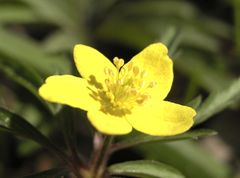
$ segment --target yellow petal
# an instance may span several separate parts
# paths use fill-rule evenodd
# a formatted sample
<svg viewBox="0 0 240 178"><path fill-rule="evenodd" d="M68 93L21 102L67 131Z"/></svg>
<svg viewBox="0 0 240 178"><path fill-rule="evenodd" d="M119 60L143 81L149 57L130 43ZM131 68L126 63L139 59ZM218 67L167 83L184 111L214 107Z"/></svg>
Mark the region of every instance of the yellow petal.
<svg viewBox="0 0 240 178"><path fill-rule="evenodd" d="M128 115L127 114L127 119L132 126L137 130L144 133L151 135L160 136L169 136L174 135L185 132L186 131L193 125L193 118L196 114L196 113L192 108L185 106L165 101L160 101L162 102L148 104L142 107L136 108L132 110L132 114Z"/></svg>
<svg viewBox="0 0 240 178"><path fill-rule="evenodd" d="M99 131L106 134L113 135L120 135L129 133L132 129L132 126L127 122L125 118L112 115L108 114L98 110L92 110L87 113L87 115L90 121L95 128Z"/></svg>
<svg viewBox="0 0 240 178"><path fill-rule="evenodd" d="M162 100L166 97L170 90L172 85L173 79L173 66L172 61L167 54L168 52L166 46L160 43L156 43L150 45L144 49L138 54L131 59L125 66L126 68L131 62L133 66L138 66L140 70L145 70L146 72L146 77L144 77L144 80L156 83L155 87L153 87L149 93L152 97L156 97L161 100Z"/></svg>
<svg viewBox="0 0 240 178"><path fill-rule="evenodd" d="M97 82L104 83L106 76L104 72L105 68L111 69L115 74L116 70L116 67L101 53L95 49L85 45L79 44L74 46L74 60L78 70L82 77L86 79L89 79L91 76L96 78Z"/></svg>
<svg viewBox="0 0 240 178"><path fill-rule="evenodd" d="M86 110L94 108L98 108L100 107L100 103L93 99L90 95L90 90L88 89L88 85L87 81L81 78L69 75L54 75L56 76L51 76L46 79L46 83L42 85L39 89L39 93L41 97L42 97L46 100L57 103L65 104L74 107Z"/></svg>

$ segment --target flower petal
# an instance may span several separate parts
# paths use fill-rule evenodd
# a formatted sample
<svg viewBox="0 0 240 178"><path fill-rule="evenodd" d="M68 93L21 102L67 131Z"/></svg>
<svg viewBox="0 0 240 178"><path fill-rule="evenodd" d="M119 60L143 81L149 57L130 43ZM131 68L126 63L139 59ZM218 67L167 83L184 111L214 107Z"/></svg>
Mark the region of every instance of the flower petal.
<svg viewBox="0 0 240 178"><path fill-rule="evenodd" d="M126 65L126 68L131 62L133 66L138 66L139 68L140 69L145 70L147 74L145 78L143 79L149 82L156 82L156 84L151 90L149 94L153 97L157 97L158 99L162 100L166 97L170 90L172 85L173 79L173 65L172 61L167 54L168 52L167 47L161 43L156 43L150 45L144 49L138 54L131 59Z"/></svg>
<svg viewBox="0 0 240 178"><path fill-rule="evenodd" d="M87 115L90 121L95 128L101 132L106 134L113 135L119 135L126 134L132 131L132 126L127 122L125 118L112 115L108 114L98 110L92 110L87 113Z"/></svg>
<svg viewBox="0 0 240 178"><path fill-rule="evenodd" d="M88 82L84 79L70 75L54 75L56 76L51 76L46 79L46 83L42 85L39 89L39 92L40 96L49 101L68 105L74 107L86 110L94 108L100 108L100 103L95 100L90 96L90 92L91 92L88 88Z"/></svg>
<svg viewBox="0 0 240 178"><path fill-rule="evenodd" d="M104 71L106 68L110 69L114 72L116 72L116 67L101 53L95 49L85 45L79 44L74 46L74 60L77 68L79 72L83 78L88 79L93 76L94 76L97 81L103 84L106 78L106 73L105 75Z"/></svg>
<svg viewBox="0 0 240 178"><path fill-rule="evenodd" d="M162 101L158 103L151 103L146 105L142 107L135 108L130 115L127 115L127 119L132 126L137 130L150 135L161 136L169 136L174 135L185 132L186 131L193 125L193 118L196 114L196 113L192 108L185 106L165 101Z"/></svg>

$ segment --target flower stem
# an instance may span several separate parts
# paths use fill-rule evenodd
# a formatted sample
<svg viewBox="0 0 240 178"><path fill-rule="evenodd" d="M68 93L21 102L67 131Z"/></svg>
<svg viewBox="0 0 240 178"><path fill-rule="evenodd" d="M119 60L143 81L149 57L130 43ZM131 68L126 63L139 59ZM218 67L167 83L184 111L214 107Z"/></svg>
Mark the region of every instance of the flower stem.
<svg viewBox="0 0 240 178"><path fill-rule="evenodd" d="M110 148L113 141L113 136L105 136L103 141L101 145L98 149L99 150L95 150L95 154L93 156L92 168L91 175L92 173L92 178L101 178L103 175L107 162L109 158L110 152Z"/></svg>

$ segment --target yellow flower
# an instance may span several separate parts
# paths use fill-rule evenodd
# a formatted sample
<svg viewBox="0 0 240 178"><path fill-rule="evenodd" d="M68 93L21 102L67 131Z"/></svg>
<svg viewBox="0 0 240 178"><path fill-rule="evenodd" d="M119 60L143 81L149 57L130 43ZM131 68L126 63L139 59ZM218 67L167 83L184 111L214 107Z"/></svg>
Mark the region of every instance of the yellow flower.
<svg viewBox="0 0 240 178"><path fill-rule="evenodd" d="M38 93L46 100L67 105L85 110L90 121L97 130L106 134L115 135L126 134L132 131L133 128L139 131L150 135L167 136L178 134L186 131L193 125L193 117L197 114L192 108L170 102L164 100L170 90L173 79L173 66L172 61L167 54L168 52L167 48L162 43L156 43L150 45L131 59L128 63L124 64L124 60L116 57L114 58L112 63L102 54L94 48L79 44L74 47L74 58L76 66L82 77L82 78L69 75L57 75L51 76L46 79L46 83L41 86Z"/></svg>

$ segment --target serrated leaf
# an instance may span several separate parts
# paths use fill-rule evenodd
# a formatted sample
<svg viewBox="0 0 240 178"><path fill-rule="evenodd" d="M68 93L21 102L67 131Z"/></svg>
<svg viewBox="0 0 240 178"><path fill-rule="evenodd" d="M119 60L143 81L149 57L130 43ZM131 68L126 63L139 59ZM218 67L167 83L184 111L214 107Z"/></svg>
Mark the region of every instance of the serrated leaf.
<svg viewBox="0 0 240 178"><path fill-rule="evenodd" d="M211 94L202 104L197 112L196 120L195 124L197 124L201 123L205 121L215 114L216 114L225 109L231 106L240 100L240 79L236 79L238 80L233 81L230 86L226 89L216 93Z"/></svg>
<svg viewBox="0 0 240 178"><path fill-rule="evenodd" d="M61 158L65 156L65 154L60 150L45 136L41 133L34 127L28 122L24 119L18 115L15 114L5 109L0 107L0 131L3 131L12 133L18 136L24 137L28 139L30 139L34 141L53 152L54 153L58 156L62 157Z"/></svg>
<svg viewBox="0 0 240 178"><path fill-rule="evenodd" d="M179 171L174 168L170 166L156 161L145 160L142 160L138 161L130 161L122 163L115 164L110 166L108 170L111 175L131 176L143 178L184 178L184 177Z"/></svg>
<svg viewBox="0 0 240 178"><path fill-rule="evenodd" d="M198 129L200 130L195 130L189 131L185 133L174 136L161 137L159 136L152 136L144 134L140 134L136 136L131 137L122 141L120 141L116 143L112 146L112 151L116 151L122 149L123 149L141 144L153 142L167 142L179 140L192 139L196 139L200 137L214 135L216 134L216 132L212 130L208 129Z"/></svg>
<svg viewBox="0 0 240 178"><path fill-rule="evenodd" d="M54 168L56 169L52 169L41 172L34 174L32 174L27 176L21 177L24 178L58 178L62 176L66 175L66 174L68 171L63 168Z"/></svg>

